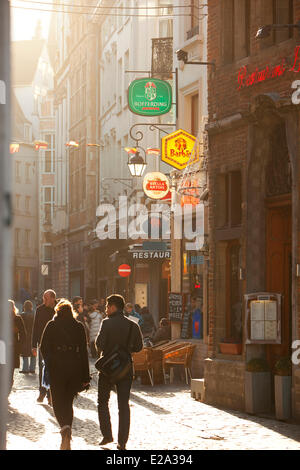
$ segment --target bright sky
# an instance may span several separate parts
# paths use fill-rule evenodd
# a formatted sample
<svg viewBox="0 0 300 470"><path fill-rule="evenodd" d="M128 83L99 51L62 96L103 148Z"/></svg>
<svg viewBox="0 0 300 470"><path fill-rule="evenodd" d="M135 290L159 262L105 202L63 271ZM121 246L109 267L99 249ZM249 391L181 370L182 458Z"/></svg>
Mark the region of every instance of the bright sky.
<svg viewBox="0 0 300 470"><path fill-rule="evenodd" d="M47 38L51 14L50 12L35 11L16 8L11 8L11 37L13 41L20 40L27 40L31 39L34 35L37 22L40 19L42 22L42 34L44 38ZM29 8L43 8L42 4L33 3L15 0L11 0L11 5L19 6L23 6ZM49 4L53 0L43 0ZM48 4L45 8L51 9Z"/></svg>

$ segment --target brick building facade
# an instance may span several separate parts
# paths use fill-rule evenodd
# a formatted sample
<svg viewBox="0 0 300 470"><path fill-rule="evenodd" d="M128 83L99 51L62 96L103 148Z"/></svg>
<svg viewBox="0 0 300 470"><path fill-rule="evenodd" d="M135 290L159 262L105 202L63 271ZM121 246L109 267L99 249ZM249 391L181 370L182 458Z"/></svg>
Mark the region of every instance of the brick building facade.
<svg viewBox="0 0 300 470"><path fill-rule="evenodd" d="M256 32L262 25L296 23L300 16L300 1L232 0L210 0L208 7L208 61L215 61L216 68L210 72L208 82L209 186L210 190L209 211L209 232L210 260L209 283L209 356L205 363L206 402L242 410L245 406L245 377L246 363L252 358L265 358L273 371L277 359L292 355L292 342L300 338L299 317L299 278L297 274L300 223L299 212L299 106L292 103L292 82L300 78L300 55L297 47L300 42L299 32L295 27L274 31L266 38L256 40ZM265 344L261 341L247 341L246 329L245 295L253 293L282 293L281 332L281 344ZM293 416L300 418L300 368L294 364L292 380ZM227 341L242 345L242 353L238 355L220 354L220 344Z"/></svg>

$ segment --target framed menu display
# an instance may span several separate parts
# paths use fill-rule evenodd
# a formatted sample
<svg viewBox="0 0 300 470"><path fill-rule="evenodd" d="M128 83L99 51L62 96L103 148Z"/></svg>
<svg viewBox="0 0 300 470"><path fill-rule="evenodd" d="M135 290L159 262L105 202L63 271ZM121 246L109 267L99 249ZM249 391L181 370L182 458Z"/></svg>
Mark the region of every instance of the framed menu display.
<svg viewBox="0 0 300 470"><path fill-rule="evenodd" d="M245 295L245 300L246 306L245 310L246 314L245 323L245 330L246 344L281 344L281 294L265 293L256 293L254 294L249 294Z"/></svg>

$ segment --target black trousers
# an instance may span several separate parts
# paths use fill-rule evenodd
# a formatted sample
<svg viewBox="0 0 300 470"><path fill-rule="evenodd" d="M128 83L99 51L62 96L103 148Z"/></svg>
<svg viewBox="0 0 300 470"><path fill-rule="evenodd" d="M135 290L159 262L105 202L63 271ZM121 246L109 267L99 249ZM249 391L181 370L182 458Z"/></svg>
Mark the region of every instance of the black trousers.
<svg viewBox="0 0 300 470"><path fill-rule="evenodd" d="M130 422L130 410L129 403L130 391L133 378L132 371L129 375L116 384L116 389L118 402L119 420L118 443L124 445L126 445L129 436ZM114 386L110 384L106 377L101 373L99 374L98 389L98 412L100 429L104 438L108 438L113 440L112 435L112 430L109 409L109 403L110 393Z"/></svg>
<svg viewBox="0 0 300 470"><path fill-rule="evenodd" d="M53 408L55 416L61 428L67 425L72 427L73 417L73 401L75 397L76 393L76 386L73 381L67 380L63 380L62 378L57 380L51 380L51 392Z"/></svg>
<svg viewBox="0 0 300 470"><path fill-rule="evenodd" d="M42 375L43 367L42 363L43 359L40 349L38 347L38 358L39 376L39 390L41 395L46 396L46 394L49 398L49 392L47 392L47 388L46 390L42 385Z"/></svg>

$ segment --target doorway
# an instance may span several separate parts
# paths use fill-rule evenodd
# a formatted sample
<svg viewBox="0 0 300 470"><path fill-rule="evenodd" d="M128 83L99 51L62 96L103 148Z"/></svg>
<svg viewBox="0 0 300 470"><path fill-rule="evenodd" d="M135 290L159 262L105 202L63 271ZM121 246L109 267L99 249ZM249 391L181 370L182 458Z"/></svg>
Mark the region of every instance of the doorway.
<svg viewBox="0 0 300 470"><path fill-rule="evenodd" d="M267 345L266 356L269 364L272 369L279 358L283 356L290 356L291 352L292 326L291 289L292 277L291 279L292 241L291 197L288 195L269 199L267 203L266 234L266 288L267 292L282 293L282 305L281 322L282 342L278 345Z"/></svg>

